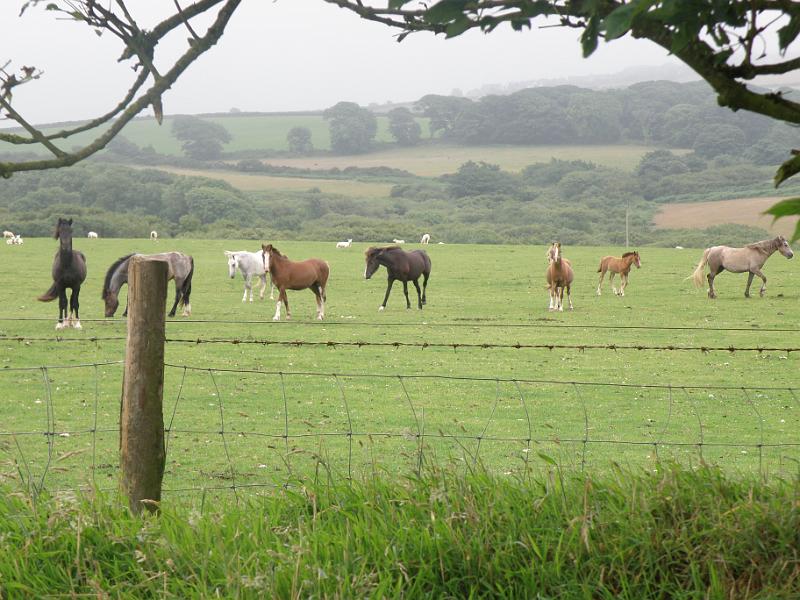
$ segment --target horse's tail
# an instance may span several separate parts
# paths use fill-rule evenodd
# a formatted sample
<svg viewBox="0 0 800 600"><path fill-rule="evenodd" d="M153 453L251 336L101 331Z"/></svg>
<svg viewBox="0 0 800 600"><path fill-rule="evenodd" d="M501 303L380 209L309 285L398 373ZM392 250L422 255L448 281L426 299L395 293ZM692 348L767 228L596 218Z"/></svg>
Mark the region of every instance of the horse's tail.
<svg viewBox="0 0 800 600"><path fill-rule="evenodd" d="M708 256L710 251L710 247L704 251L702 258L693 273L685 279L692 279L695 286L699 288L704 286L704 275L705 267L708 261Z"/></svg>
<svg viewBox="0 0 800 600"><path fill-rule="evenodd" d="M58 289L55 281L52 286L48 290L48 291L41 295L36 299L39 301L46 302L50 302L58 297Z"/></svg>
<svg viewBox="0 0 800 600"><path fill-rule="evenodd" d="M183 284L183 293L181 294L181 298L180 303L184 306L190 302L190 297L192 286L192 281L194 269L194 262L193 257L189 256L190 262L190 270Z"/></svg>

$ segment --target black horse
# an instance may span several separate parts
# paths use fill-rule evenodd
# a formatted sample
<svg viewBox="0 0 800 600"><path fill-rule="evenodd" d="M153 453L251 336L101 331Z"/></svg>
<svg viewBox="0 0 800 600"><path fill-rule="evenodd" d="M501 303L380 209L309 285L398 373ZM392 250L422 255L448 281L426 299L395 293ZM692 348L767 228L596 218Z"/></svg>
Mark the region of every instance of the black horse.
<svg viewBox="0 0 800 600"><path fill-rule="evenodd" d="M379 248L371 247L366 252L366 261L365 278L370 279L380 265L386 266L388 273L388 284L383 303L379 308L380 312L385 309L392 286L395 280L402 281L408 310L411 308L407 286L408 280L413 282L418 295L418 308L421 309L426 302L426 289L431 269L431 260L425 251L419 250L408 252L396 246ZM421 275L423 279L423 286L421 292L418 280Z"/></svg>
<svg viewBox="0 0 800 600"><path fill-rule="evenodd" d="M80 288L86 277L87 272L85 255L81 252L72 249L72 219L65 219L59 218L55 231L54 238L59 240L59 249L54 258L52 269L53 284L48 291L38 297L38 301L49 302L59 297L59 317L56 330L71 326L77 329L81 329L79 317L79 298ZM72 292L69 301L69 314L67 310L67 288L71 288Z"/></svg>

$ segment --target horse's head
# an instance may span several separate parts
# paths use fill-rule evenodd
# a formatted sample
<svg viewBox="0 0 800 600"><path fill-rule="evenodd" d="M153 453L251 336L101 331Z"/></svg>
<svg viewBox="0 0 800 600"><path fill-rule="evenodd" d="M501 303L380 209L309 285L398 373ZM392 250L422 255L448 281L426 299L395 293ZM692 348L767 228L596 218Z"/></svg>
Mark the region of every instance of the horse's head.
<svg viewBox="0 0 800 600"><path fill-rule="evenodd" d="M561 246L560 242L553 242L547 252L548 263L554 263L559 261L561 257L560 250Z"/></svg>
<svg viewBox="0 0 800 600"><path fill-rule="evenodd" d="M624 253L622 257L625 258L630 257L630 264L632 264L639 268L641 267L640 256L637 250L632 252L628 252Z"/></svg>
<svg viewBox="0 0 800 600"><path fill-rule="evenodd" d="M370 247L365 253L366 265L364 275L365 279L369 280L376 271L380 265L379 258L385 250L385 248Z"/></svg>
<svg viewBox="0 0 800 600"><path fill-rule="evenodd" d="M793 256L793 252L787 240L782 236L778 236L777 241L779 245L777 249L781 254L787 258L791 259Z"/></svg>
<svg viewBox="0 0 800 600"><path fill-rule="evenodd" d="M229 269L229 274L230 278L234 278L238 264L238 256L236 253L228 251L224 251L225 255L226 255Z"/></svg>
<svg viewBox="0 0 800 600"><path fill-rule="evenodd" d="M119 293L111 291L107 290L104 290L103 299L105 303L105 317L113 317L119 305L118 294Z"/></svg>
<svg viewBox="0 0 800 600"><path fill-rule="evenodd" d="M73 219L67 219L59 218L57 224L54 234L54 239L62 239L67 238L71 239L72 235L72 227Z"/></svg>
<svg viewBox="0 0 800 600"><path fill-rule="evenodd" d="M276 248L271 244L262 244L262 254L264 263L265 271L270 272L270 258L272 254L276 254L279 256L281 255L277 248Z"/></svg>

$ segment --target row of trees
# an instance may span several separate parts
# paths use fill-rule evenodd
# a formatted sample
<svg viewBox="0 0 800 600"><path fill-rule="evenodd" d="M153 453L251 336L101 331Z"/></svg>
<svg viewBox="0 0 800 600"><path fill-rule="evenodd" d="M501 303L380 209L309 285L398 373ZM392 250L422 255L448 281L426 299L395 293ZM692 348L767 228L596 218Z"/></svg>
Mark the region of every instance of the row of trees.
<svg viewBox="0 0 800 600"><path fill-rule="evenodd" d="M405 107L397 107L387 113L390 133L399 145L412 146L421 141L420 117L427 119L431 136L458 144L597 144L642 143L668 147L693 149L697 155L707 159L723 155L743 156L755 164L775 164L785 158L786 150L796 144L796 130L753 113L734 113L718 106L712 93L700 82L682 84L664 81L653 81L634 85L622 90L593 90L571 86L530 88L505 96L488 96L476 101L454 96L426 95L415 103L413 112ZM340 102L321 113L329 125L331 150L335 154L367 153L375 147L377 120L373 112L352 102ZM200 160L218 160L231 136L222 125L193 117L182 116L174 119L171 132L181 141L186 156ZM287 134L289 153L306 156L314 151L311 131L305 127L294 127Z"/></svg>

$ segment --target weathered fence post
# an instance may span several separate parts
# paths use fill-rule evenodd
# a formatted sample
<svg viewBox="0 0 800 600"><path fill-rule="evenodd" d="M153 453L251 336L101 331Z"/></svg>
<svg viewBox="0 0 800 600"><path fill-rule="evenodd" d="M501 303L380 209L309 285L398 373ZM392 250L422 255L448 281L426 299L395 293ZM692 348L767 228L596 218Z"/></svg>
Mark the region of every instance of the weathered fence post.
<svg viewBox="0 0 800 600"><path fill-rule="evenodd" d="M151 511L156 511L161 498L161 488L165 462L164 426L162 405L163 401L165 320L167 281L167 262L134 255L129 264L128 327L120 419L120 436L121 484L123 493L128 497L131 510L138 514L144 506Z"/></svg>

